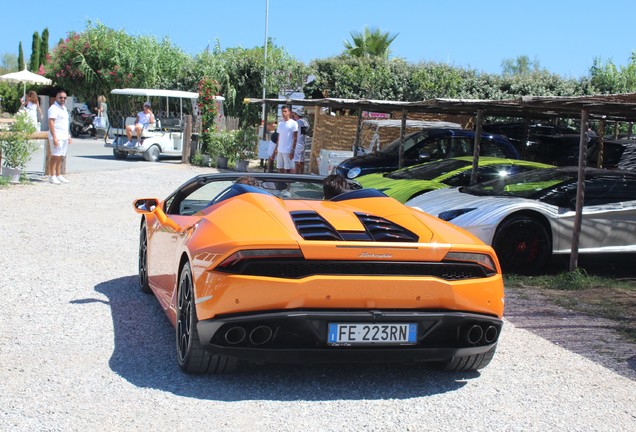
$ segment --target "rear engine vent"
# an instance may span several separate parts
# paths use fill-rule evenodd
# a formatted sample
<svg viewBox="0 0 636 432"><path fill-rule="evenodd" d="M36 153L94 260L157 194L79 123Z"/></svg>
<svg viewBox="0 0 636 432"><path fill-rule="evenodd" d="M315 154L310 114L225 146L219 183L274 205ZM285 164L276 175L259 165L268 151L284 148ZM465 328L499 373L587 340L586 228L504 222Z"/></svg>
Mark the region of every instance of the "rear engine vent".
<svg viewBox="0 0 636 432"><path fill-rule="evenodd" d="M360 232L338 231L316 212L312 211L294 211L290 213L299 234L306 240L326 240L384 242L418 242L419 238L416 234L392 222L381 217L356 212L355 213L365 228L365 232Z"/></svg>
<svg viewBox="0 0 636 432"><path fill-rule="evenodd" d="M381 217L360 213L355 213L365 227L373 241L392 242L419 242L419 236L412 232L396 224Z"/></svg>
<svg viewBox="0 0 636 432"><path fill-rule="evenodd" d="M339 233L323 218L318 213L311 211L295 211L290 213L299 234L306 240L343 240Z"/></svg>

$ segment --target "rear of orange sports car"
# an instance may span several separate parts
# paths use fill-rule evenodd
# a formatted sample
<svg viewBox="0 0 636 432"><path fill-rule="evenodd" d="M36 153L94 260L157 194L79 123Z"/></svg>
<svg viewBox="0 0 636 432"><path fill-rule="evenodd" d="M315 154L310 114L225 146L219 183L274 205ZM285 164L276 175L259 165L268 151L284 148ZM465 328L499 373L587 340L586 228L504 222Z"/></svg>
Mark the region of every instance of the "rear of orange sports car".
<svg viewBox="0 0 636 432"><path fill-rule="evenodd" d="M361 190L348 193L343 199L335 201L284 200L264 194L248 193L211 206L186 237L183 250L190 267L199 345L217 359L241 359L253 362L319 362L348 361L439 362L451 370L474 370L486 366L493 357L502 325L504 298L502 276L495 253L472 235L447 223L401 204L391 198Z"/></svg>

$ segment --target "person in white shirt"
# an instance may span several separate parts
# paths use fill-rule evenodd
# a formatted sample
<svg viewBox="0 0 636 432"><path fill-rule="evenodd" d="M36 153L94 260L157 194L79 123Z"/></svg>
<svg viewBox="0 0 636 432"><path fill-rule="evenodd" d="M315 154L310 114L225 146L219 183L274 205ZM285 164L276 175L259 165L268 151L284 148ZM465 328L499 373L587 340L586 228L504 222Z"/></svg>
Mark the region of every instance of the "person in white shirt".
<svg viewBox="0 0 636 432"><path fill-rule="evenodd" d="M67 179L61 175L61 171L62 159L66 156L69 144L71 144L71 137L69 131L69 115L65 105L67 95L64 90L59 90L56 95L54 104L48 110L49 140L51 154L49 166L50 176L49 182L58 185L64 183L68 183Z"/></svg>
<svg viewBox="0 0 636 432"><path fill-rule="evenodd" d="M138 112L135 124L126 126L126 132L128 140L125 146L132 146L132 135L134 130L136 132L137 140L137 145L140 146L141 142L142 132L148 129L149 124L155 123L155 119L154 115L152 111L150 102L146 101L143 106L143 111Z"/></svg>
<svg viewBox="0 0 636 432"><path fill-rule="evenodd" d="M300 174L304 172L306 137L310 126L308 121L305 117L305 113L303 108L297 108L292 111L292 118L297 122L299 130L298 131L298 136L297 143L294 150L292 162L295 164L295 173Z"/></svg>
<svg viewBox="0 0 636 432"><path fill-rule="evenodd" d="M293 172L293 166L291 158L297 143L298 135L298 124L291 118L291 108L286 104L282 109L282 113L283 121L279 123L276 131L278 134L277 157L276 164L280 173L289 173Z"/></svg>

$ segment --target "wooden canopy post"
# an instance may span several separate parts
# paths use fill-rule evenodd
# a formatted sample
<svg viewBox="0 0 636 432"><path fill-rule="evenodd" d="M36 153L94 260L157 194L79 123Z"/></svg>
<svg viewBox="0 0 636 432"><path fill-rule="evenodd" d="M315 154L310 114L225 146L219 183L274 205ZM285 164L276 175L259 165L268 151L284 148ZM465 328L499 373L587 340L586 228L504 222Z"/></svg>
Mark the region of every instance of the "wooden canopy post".
<svg viewBox="0 0 636 432"><path fill-rule="evenodd" d="M605 125L605 119L601 119L599 122L598 143L597 164L597 168L602 168L604 160L604 147Z"/></svg>
<svg viewBox="0 0 636 432"><path fill-rule="evenodd" d="M360 108L359 111L357 123L356 132L355 138L353 146L353 156L357 156L358 152L358 148L360 140L361 130L362 126L363 110L364 109Z"/></svg>
<svg viewBox="0 0 636 432"><path fill-rule="evenodd" d="M582 223L582 211L584 200L587 151L588 138L587 137L587 127L589 116L589 111L583 108L581 115L580 137L579 150L578 173L577 191L576 196L575 215L572 238L571 245L571 250L569 267L569 271L574 271L578 265L578 251L581 227Z"/></svg>
<svg viewBox="0 0 636 432"><path fill-rule="evenodd" d="M404 133L406 126L407 114L407 110L403 110L402 113L402 117L400 131L400 141L399 152L398 167L399 169L403 168L404 164Z"/></svg>
<svg viewBox="0 0 636 432"><path fill-rule="evenodd" d="M526 160L527 153L527 149L528 145L530 128L529 126L530 122L529 118L524 118L522 137L521 144L521 158L522 160Z"/></svg>
<svg viewBox="0 0 636 432"><path fill-rule="evenodd" d="M182 142L182 159L181 163L186 164L190 164L192 152L191 146L192 142L192 115L184 115L185 125L184 134ZM200 134L198 139L202 139L202 134Z"/></svg>
<svg viewBox="0 0 636 432"><path fill-rule="evenodd" d="M477 110L476 121L475 136L474 140L473 159L470 184L472 185L477 183L478 173L478 168L480 151L481 139L483 120L483 110Z"/></svg>

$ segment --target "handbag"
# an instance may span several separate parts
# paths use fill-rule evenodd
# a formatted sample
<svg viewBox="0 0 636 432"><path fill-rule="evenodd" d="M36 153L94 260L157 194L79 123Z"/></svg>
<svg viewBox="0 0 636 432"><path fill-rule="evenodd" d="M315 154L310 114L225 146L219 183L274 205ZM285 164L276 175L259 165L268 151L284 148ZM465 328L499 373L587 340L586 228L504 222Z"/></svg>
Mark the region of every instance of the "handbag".
<svg viewBox="0 0 636 432"><path fill-rule="evenodd" d="M105 129L106 127L106 122L104 117L95 117L93 121L93 125L97 128L101 129Z"/></svg>

